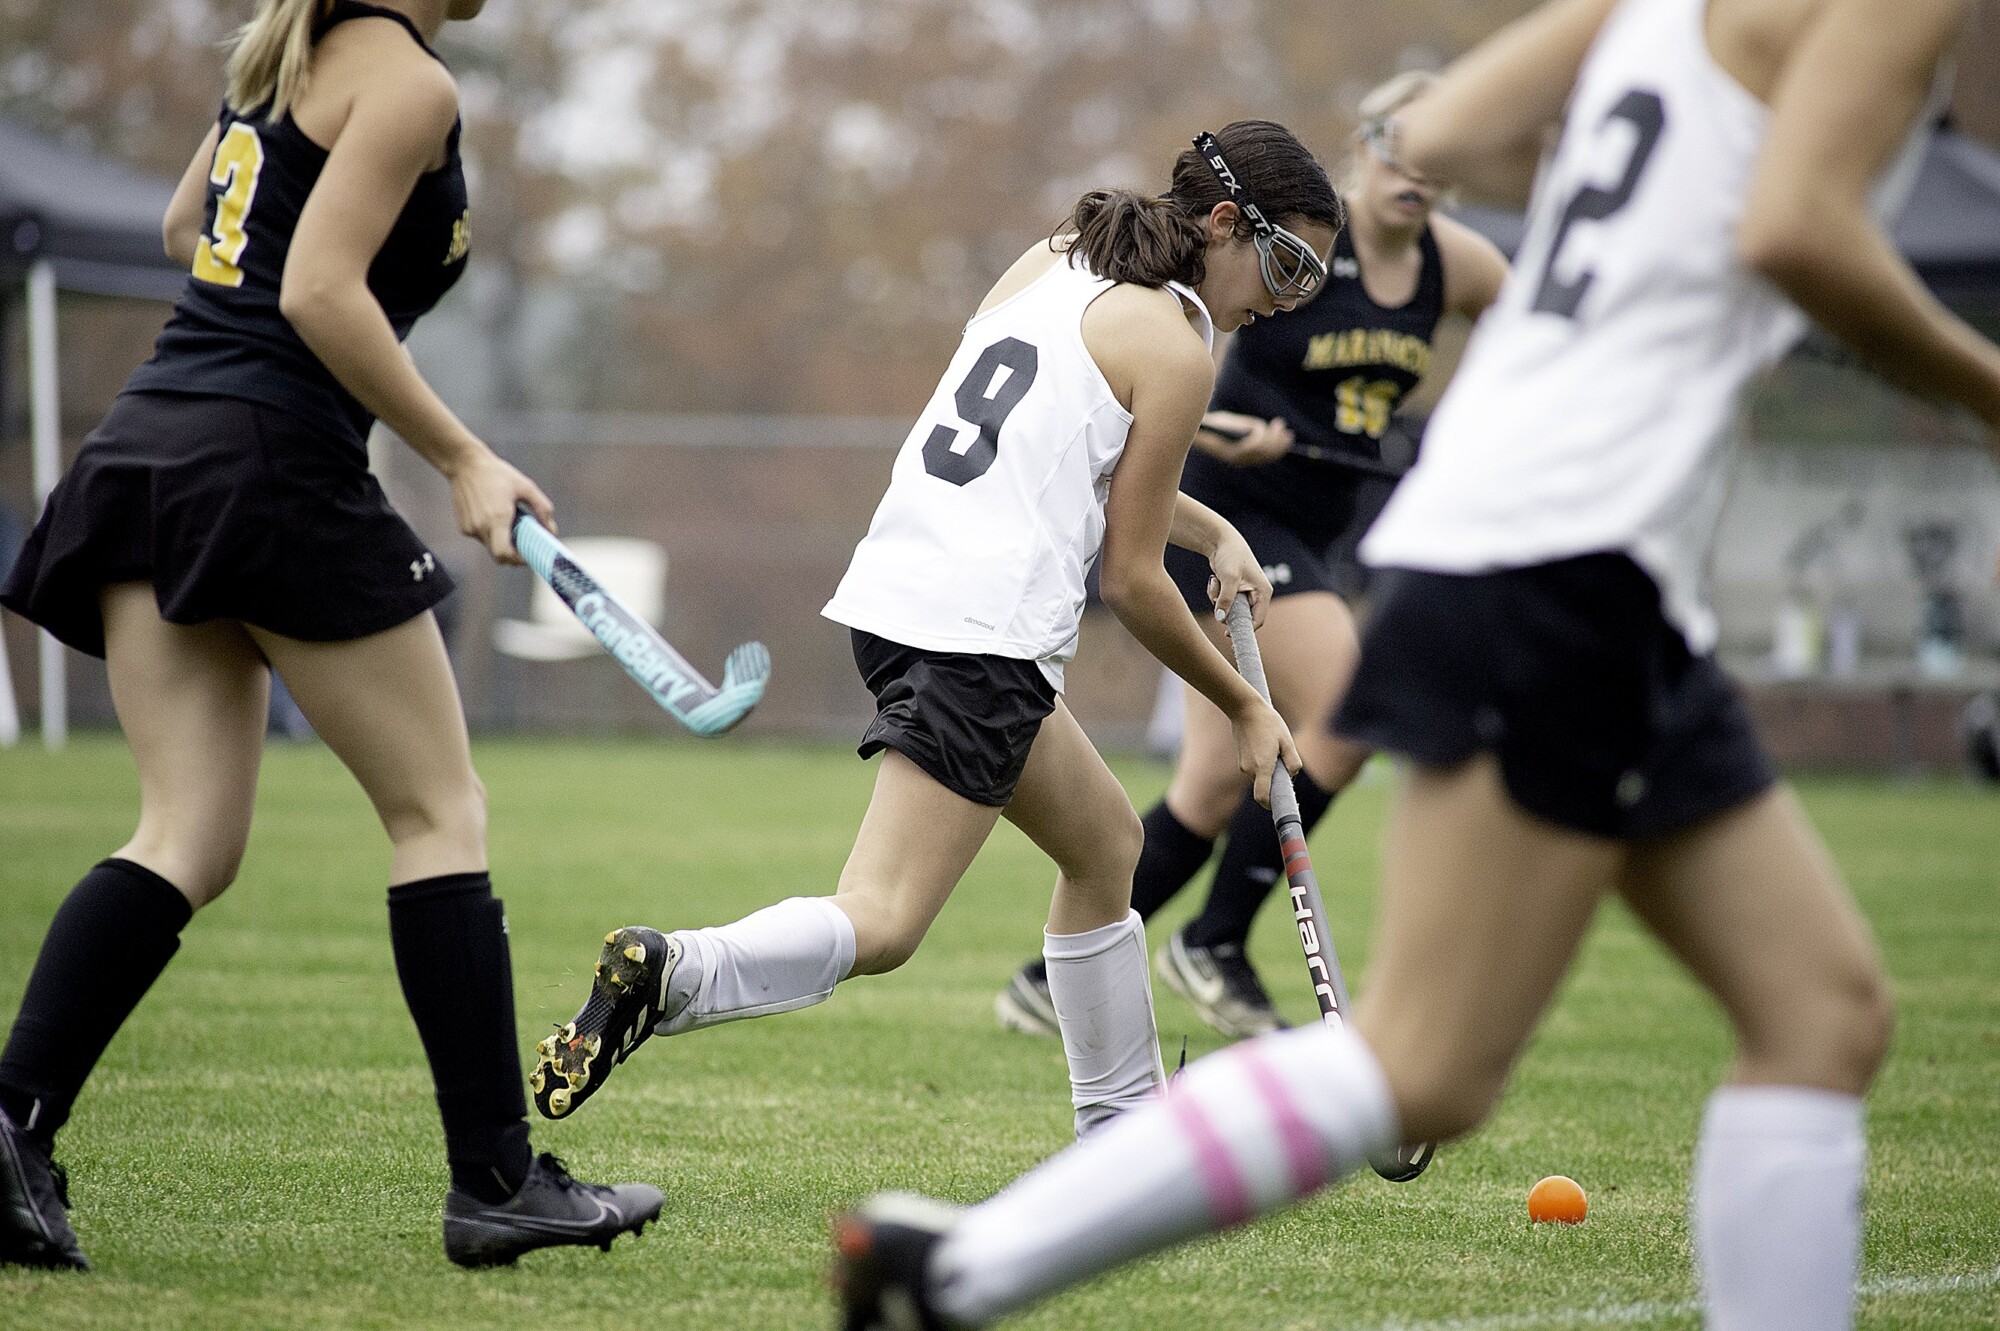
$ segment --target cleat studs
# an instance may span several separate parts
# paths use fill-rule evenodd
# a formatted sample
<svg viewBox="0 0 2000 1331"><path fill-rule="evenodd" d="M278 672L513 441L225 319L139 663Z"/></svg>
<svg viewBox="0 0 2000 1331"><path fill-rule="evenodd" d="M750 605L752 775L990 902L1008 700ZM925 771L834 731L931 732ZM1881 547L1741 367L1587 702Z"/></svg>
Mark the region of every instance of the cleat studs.
<svg viewBox="0 0 2000 1331"><path fill-rule="evenodd" d="M529 1082L532 1092L539 1096L544 1090L546 1083L545 1069L538 1065L530 1075Z"/></svg>
<svg viewBox="0 0 2000 1331"><path fill-rule="evenodd" d="M615 930L606 934L603 941L608 946L614 944L617 939L617 932Z"/></svg>
<svg viewBox="0 0 2000 1331"><path fill-rule="evenodd" d="M603 963L601 960L594 964L594 977L601 977L603 973Z"/></svg>
<svg viewBox="0 0 2000 1331"><path fill-rule="evenodd" d="M623 948L623 954L626 959L635 963L643 963L647 956L645 945L635 943Z"/></svg>
<svg viewBox="0 0 2000 1331"><path fill-rule="evenodd" d="M553 1116L561 1116L568 1112L571 1101L571 1093L568 1087L558 1087L549 1093L549 1108Z"/></svg>

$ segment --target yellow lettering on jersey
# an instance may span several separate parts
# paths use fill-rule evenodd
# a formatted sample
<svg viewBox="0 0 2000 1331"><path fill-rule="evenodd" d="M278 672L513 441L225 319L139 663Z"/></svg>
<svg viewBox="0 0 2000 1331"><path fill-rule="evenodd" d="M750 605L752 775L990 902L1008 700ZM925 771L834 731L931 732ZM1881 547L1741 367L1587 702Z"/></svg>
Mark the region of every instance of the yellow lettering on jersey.
<svg viewBox="0 0 2000 1331"><path fill-rule="evenodd" d="M258 134L249 124L241 121L233 122L216 147L209 182L224 189L217 202L212 234L202 237L190 272L197 280L239 288L245 277L239 263L248 242L246 223L264 161L264 151Z"/></svg>
<svg viewBox="0 0 2000 1331"><path fill-rule="evenodd" d="M453 224L452 234L447 253L443 262L447 266L465 257L469 249L470 216L468 207Z"/></svg>
<svg viewBox="0 0 2000 1331"><path fill-rule="evenodd" d="M1427 372L1431 355L1430 343L1420 338L1393 330L1356 328L1316 335L1309 340L1302 365L1306 371L1325 370L1372 364L1387 364L1421 377Z"/></svg>

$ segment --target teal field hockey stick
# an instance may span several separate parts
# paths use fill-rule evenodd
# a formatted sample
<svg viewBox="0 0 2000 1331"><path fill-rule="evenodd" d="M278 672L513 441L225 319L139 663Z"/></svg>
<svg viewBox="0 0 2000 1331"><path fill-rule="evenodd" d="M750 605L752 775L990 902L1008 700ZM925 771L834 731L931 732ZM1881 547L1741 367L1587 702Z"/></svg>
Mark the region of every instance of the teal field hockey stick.
<svg viewBox="0 0 2000 1331"><path fill-rule="evenodd" d="M548 585L636 682L666 711L696 735L710 737L724 733L741 721L764 695L772 660L764 644L753 642L739 646L727 656L722 686L712 685L642 617L634 613L579 565L572 553L521 504L511 534L524 562Z"/></svg>

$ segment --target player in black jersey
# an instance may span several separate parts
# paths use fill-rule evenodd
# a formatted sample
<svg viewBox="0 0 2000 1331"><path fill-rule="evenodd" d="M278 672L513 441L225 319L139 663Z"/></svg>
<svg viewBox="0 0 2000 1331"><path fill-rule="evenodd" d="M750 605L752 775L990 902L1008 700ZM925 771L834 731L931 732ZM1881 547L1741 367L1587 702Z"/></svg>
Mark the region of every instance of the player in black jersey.
<svg viewBox="0 0 2000 1331"><path fill-rule="evenodd" d="M106 657L116 710L138 766L142 811L132 840L85 875L53 919L0 1061L0 1263L85 1268L52 1144L98 1057L177 949L181 928L233 881L247 840L273 668L370 797L393 844L388 901L395 964L433 1072L452 1177L443 1219L446 1255L465 1266L506 1263L533 1247L608 1243L658 1215L663 1195L650 1185L590 1186L529 1149L504 915L487 878L484 793L471 764L463 714L432 608L453 584L367 473L364 435L379 417L449 478L460 528L504 562L518 562L509 533L517 500L551 521L548 498L469 431L420 378L399 340L462 273L469 235L454 81L427 43L447 18L472 18L484 0L264 0L229 56L229 98L176 190L163 223L166 248L192 272L166 330L52 496L0 594L0 601L78 649Z"/></svg>
<svg viewBox="0 0 2000 1331"><path fill-rule="evenodd" d="M1306 766L1295 783L1308 832L1368 756L1326 725L1359 656L1355 624L1326 558L1328 547L1351 546L1385 501L1401 464L1381 452L1395 409L1428 369L1434 329L1447 312L1476 318L1496 296L1507 266L1494 245L1455 220L1432 216L1437 192L1384 164L1357 136L1345 190L1350 224L1338 234L1328 284L1310 304L1235 333L1182 479L1182 490L1225 516L1250 542L1275 590L1260 640L1276 707L1293 728ZM1208 862L1218 838L1226 842L1206 907L1159 951L1155 969L1217 1029L1233 1037L1262 1033L1282 1024L1243 951L1255 913L1283 872L1269 811L1248 797L1227 722L1204 698L1188 694L1183 745L1169 792L1144 816L1145 846L1134 880L1133 908L1149 919ZM1025 965L995 1001L1002 1023L1033 1034L1055 1033L1042 961ZM1364 123L1393 113L1427 87L1434 75L1411 72L1373 90L1360 106ZM1169 548L1166 565L1200 620L1220 636L1208 609L1206 565Z"/></svg>

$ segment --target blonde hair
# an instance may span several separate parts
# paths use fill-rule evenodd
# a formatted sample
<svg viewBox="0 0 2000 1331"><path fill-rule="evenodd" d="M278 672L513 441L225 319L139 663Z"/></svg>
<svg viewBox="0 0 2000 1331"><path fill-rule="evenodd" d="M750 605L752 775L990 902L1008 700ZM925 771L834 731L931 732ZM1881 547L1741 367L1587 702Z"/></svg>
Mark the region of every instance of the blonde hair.
<svg viewBox="0 0 2000 1331"><path fill-rule="evenodd" d="M266 119L276 121L303 92L308 78L315 24L331 6L331 0L261 0L255 16L235 32L226 66L229 107L240 115L268 104Z"/></svg>
<svg viewBox="0 0 2000 1331"><path fill-rule="evenodd" d="M1357 109L1359 124L1344 168L1341 187L1343 194L1353 193L1360 187L1359 158L1362 136L1371 123L1389 116L1427 92L1439 82L1440 74L1430 70L1410 70L1398 74L1378 85L1362 97Z"/></svg>

